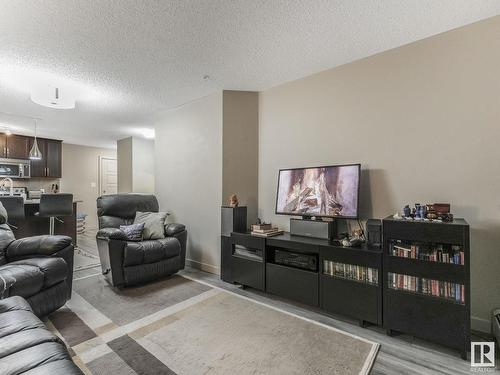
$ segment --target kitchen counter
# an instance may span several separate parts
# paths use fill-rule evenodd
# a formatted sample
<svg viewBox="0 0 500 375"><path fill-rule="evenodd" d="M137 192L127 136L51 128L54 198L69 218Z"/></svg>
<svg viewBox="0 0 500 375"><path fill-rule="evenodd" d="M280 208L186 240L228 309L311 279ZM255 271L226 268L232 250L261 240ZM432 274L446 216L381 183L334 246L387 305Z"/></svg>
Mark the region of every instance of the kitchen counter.
<svg viewBox="0 0 500 375"><path fill-rule="evenodd" d="M9 223L13 226L12 230L16 238L22 238L32 236L43 235L49 233L49 218L35 215L39 210L40 199L26 199L24 203L25 213L25 218L21 220L9 220ZM71 237L75 246L77 242L76 231L76 221L77 203L83 201L73 201L73 214L69 216L61 217L62 222L55 220L55 235L65 235Z"/></svg>
<svg viewBox="0 0 500 375"><path fill-rule="evenodd" d="M24 204L27 205L36 205L40 203L40 199L25 199ZM84 202L81 200L76 200L72 203L79 203Z"/></svg>

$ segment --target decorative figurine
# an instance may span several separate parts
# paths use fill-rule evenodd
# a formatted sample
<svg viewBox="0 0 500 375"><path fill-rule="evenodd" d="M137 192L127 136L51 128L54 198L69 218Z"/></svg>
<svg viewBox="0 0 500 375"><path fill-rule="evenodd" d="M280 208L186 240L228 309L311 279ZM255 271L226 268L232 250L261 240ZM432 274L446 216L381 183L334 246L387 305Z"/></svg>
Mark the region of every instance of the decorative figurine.
<svg viewBox="0 0 500 375"><path fill-rule="evenodd" d="M238 207L239 203L238 199L236 195L237 194L232 194L229 199L229 206L235 208L233 207Z"/></svg>
<svg viewBox="0 0 500 375"><path fill-rule="evenodd" d="M411 213L411 209L410 209L409 205L405 205L403 209L403 216L406 217L410 217Z"/></svg>

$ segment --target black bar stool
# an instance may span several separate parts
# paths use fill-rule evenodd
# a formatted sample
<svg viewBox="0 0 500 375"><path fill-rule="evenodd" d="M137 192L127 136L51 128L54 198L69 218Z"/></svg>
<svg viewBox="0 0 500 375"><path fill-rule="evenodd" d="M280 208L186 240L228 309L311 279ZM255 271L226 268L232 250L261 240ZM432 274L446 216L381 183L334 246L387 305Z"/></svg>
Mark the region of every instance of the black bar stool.
<svg viewBox="0 0 500 375"><path fill-rule="evenodd" d="M49 234L54 236L54 229L55 219L61 222L64 222L58 217L71 216L73 213L73 194L61 193L55 194L41 194L38 216L43 217L49 217L50 221Z"/></svg>
<svg viewBox="0 0 500 375"><path fill-rule="evenodd" d="M25 217L24 201L23 197L15 196L3 196L5 197L0 197L0 201L6 210L9 222L11 220L15 222L18 220L23 220ZM19 229L13 225L8 222L7 224L15 229Z"/></svg>

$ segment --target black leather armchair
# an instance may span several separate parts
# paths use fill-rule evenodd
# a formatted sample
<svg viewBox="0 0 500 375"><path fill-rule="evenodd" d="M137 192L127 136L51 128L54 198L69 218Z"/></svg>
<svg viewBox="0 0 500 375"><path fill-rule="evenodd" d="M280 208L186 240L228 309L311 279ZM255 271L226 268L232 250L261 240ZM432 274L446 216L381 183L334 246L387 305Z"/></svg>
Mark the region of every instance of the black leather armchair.
<svg viewBox="0 0 500 375"><path fill-rule="evenodd" d="M153 240L135 241L128 241L125 233L119 229L119 225L128 225L133 223L136 212L159 212L158 201L154 195L132 194L103 195L97 199L97 208L99 224L99 230L96 237L103 275L107 278L111 285L119 287L143 283L173 274L185 267L187 232L183 224L165 224L165 238Z"/></svg>
<svg viewBox="0 0 500 375"><path fill-rule="evenodd" d="M48 236L48 235L29 237L16 240L7 223L7 213L0 203L0 300L12 296L20 296L26 299L37 316L44 316L63 306L67 300L71 298L74 248L70 237L64 236Z"/></svg>

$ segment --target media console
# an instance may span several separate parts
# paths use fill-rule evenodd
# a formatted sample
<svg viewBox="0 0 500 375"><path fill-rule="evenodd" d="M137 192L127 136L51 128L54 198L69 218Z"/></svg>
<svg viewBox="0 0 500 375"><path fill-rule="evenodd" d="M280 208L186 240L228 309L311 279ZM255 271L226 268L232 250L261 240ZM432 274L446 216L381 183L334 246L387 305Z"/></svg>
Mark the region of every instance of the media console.
<svg viewBox="0 0 500 375"><path fill-rule="evenodd" d="M232 232L229 236L222 236L221 269L221 278L225 281L251 287L298 302L317 307L329 313L341 314L356 319L363 326L368 322L383 326L389 335L398 332L409 334L459 350L463 359L467 358L470 342L470 259L469 226L464 219L456 219L451 223L437 223L425 221L398 220L388 216L383 222L383 249L371 248L366 245L356 248L338 246L328 240L294 236L288 233L270 238L262 238L243 233Z"/></svg>
<svg viewBox="0 0 500 375"><path fill-rule="evenodd" d="M359 321L364 326L366 322L382 325L382 250L365 246L358 248L347 248L336 245L327 240L295 236L288 233L270 238L259 238L246 233L233 232L230 236L222 236L221 269L221 277L225 282L238 283L295 301L320 308L327 312L348 316Z"/></svg>

